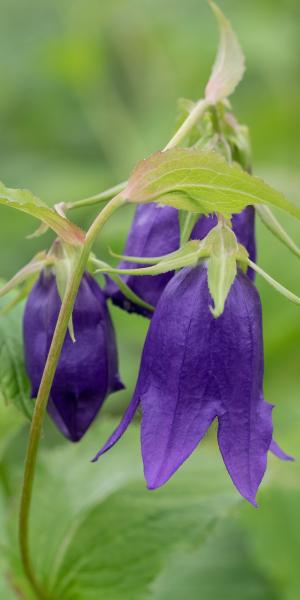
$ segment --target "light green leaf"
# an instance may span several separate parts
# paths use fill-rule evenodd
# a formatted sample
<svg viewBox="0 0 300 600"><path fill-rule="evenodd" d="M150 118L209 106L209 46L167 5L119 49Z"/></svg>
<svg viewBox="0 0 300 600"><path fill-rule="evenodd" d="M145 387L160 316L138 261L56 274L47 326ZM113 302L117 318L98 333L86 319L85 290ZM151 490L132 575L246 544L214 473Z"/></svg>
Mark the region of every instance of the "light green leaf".
<svg viewBox="0 0 300 600"><path fill-rule="evenodd" d="M13 403L27 418L31 418L33 407L33 402L30 396L30 387L27 375L25 370L22 337L22 315L24 307L20 304L9 314L4 316L0 316L0 402L6 404ZM1 300L0 307L3 305Z"/></svg>
<svg viewBox="0 0 300 600"><path fill-rule="evenodd" d="M79 227L57 213L29 191L24 189L17 189L7 188L4 184L0 182L0 204L20 210L38 219L55 231L57 235L69 243L76 246L84 244L85 234Z"/></svg>
<svg viewBox="0 0 300 600"><path fill-rule="evenodd" d="M228 164L223 157L216 153L189 148L176 148L163 152L158 152L137 164L122 195L131 202L140 203L156 202L166 205L171 205L178 209L207 214L217 212L229 218L232 213L238 213L249 204L268 204L279 208L300 219L300 209L287 199L281 192L277 191L262 180L247 173L237 164Z"/></svg>
<svg viewBox="0 0 300 600"><path fill-rule="evenodd" d="M9 280L5 285L0 288L0 297L4 296L14 288L25 282L29 278L33 275L39 273L42 268L46 265L52 263L51 258L47 257L46 252L40 252L24 267Z"/></svg>
<svg viewBox="0 0 300 600"><path fill-rule="evenodd" d="M207 100L214 104L223 100L232 94L243 76L245 69L245 65L244 56L237 38L229 22L219 8L214 2L210 1L210 5L218 22L220 34L220 39L218 51L215 63L208 83L205 92L205 96Z"/></svg>
<svg viewBox="0 0 300 600"><path fill-rule="evenodd" d="M208 282L209 290L214 302L214 307L209 307L214 317L218 317L222 314L228 294L236 276L237 270L236 258L238 251L238 245L235 234L229 227L220 224L212 230L208 236L211 242L211 254L208 263Z"/></svg>

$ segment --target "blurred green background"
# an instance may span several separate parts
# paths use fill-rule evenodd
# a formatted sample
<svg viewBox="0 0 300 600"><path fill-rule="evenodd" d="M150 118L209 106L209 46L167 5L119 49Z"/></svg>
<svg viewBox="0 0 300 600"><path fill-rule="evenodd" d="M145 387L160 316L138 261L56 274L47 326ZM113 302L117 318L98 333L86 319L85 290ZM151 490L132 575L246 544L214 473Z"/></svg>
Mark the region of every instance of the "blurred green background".
<svg viewBox="0 0 300 600"><path fill-rule="evenodd" d="M162 147L173 133L176 120L176 102L179 97L195 99L202 95L216 52L217 28L205 0L113 0L109 2L70 0L0 0L0 62L1 82L0 105L0 177L8 187L28 187L49 204L83 198L125 179L137 160ZM262 508L256 511L241 503L213 535L217 539L199 550L196 542L187 551L184 531L180 538L180 552L174 548L161 559L146 591L129 582L128 595L115 582L103 597L109 600L151 598L166 600L175 598L227 600L265 599L292 600L300 597L299 555L300 469L296 464L282 464L272 459L269 474L259 498ZM280 189L292 200L300 205L300 117L300 40L299 33L300 5L298 0L223 0L220 4L237 32L247 59L247 72L232 101L239 120L250 125L255 172ZM265 398L276 405L274 416L277 441L300 461L299 431L300 427L299 385L300 381L300 308L291 304L258 279L263 304L265 345ZM34 240L25 239L36 227L36 222L25 215L0 207L0 276L7 279L41 248L48 248L52 234ZM119 344L121 372L128 389L109 399L106 408L107 416L120 412L130 397L138 369L140 352L148 323L141 318L112 308ZM24 456L25 435L12 408L3 410L3 451L1 470L4 489L4 507L12 495L17 497L20 478L18 467ZM300 294L300 263L258 222L258 263L287 287ZM121 252L133 211L127 207L107 225L95 251L106 258L108 245ZM68 453L67 469L72 467L71 451L47 422L44 444ZM68 596L60 592L58 598L102 598L101 583L92 594L86 582L82 594ZM300 229L297 222L280 214L281 221L300 244ZM86 228L96 210L72 212L72 218ZM213 435L206 441L214 461L217 448ZM18 473L10 484L10 472L15 469ZM118 452L116 448L114 468L118 468ZM138 443L129 450L138 452ZM4 566L4 581L8 572Z"/></svg>

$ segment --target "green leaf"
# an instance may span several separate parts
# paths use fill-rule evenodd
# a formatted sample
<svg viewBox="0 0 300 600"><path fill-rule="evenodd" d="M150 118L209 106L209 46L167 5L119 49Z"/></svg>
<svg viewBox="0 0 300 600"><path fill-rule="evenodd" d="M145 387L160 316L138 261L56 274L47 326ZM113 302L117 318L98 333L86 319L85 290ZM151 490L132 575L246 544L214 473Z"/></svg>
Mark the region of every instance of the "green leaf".
<svg viewBox="0 0 300 600"><path fill-rule="evenodd" d="M278 600L278 596L274 594L273 587L266 579L252 557L247 537L236 518L220 521L204 542L201 547L193 552L178 552L171 556L166 567L154 583L151 589L151 600L181 600L185 597L189 600Z"/></svg>
<svg viewBox="0 0 300 600"><path fill-rule="evenodd" d="M218 22L220 34L220 39L218 51L215 63L208 83L205 92L205 96L207 100L214 104L223 100L232 94L243 76L245 69L245 63L243 53L237 38L229 22L222 12L214 2L210 1L210 5Z"/></svg>
<svg viewBox="0 0 300 600"><path fill-rule="evenodd" d="M0 316L0 402L7 404L11 403L15 405L27 418L31 418L33 407L33 402L30 396L30 385L25 371L23 345L22 338L22 321L23 305L19 304L10 314L4 316ZM0 309L3 304L1 300Z"/></svg>
<svg viewBox="0 0 300 600"><path fill-rule="evenodd" d="M123 193L124 198L132 202L139 203L157 202L166 205L171 205L178 209L207 214L217 212L229 218L232 213L238 213L249 204L268 204L279 208L300 219L300 209L287 199L282 193L277 191L262 180L247 173L237 164L228 164L223 157L216 153L194 149L182 148L176 148L163 152L158 152L137 164Z"/></svg>
<svg viewBox="0 0 300 600"><path fill-rule="evenodd" d="M300 493L298 484L298 489L279 488L279 486L264 493L263 500L265 507L261 512L260 520L250 511L245 511L244 515L248 537L249 548L258 566L276 590L280 590L279 600L295 600L299 598L300 580L299 562L300 548L300 534L299 515ZM299 483L294 474L294 485Z"/></svg>
<svg viewBox="0 0 300 600"><path fill-rule="evenodd" d="M0 288L0 297L4 296L13 289L18 286L22 284L29 278L33 275L38 274L44 266L52 263L51 259L47 256L45 252L40 252L24 267L9 280L5 285Z"/></svg>
<svg viewBox="0 0 300 600"><path fill-rule="evenodd" d="M4 184L0 182L0 204L16 209L20 210L38 219L55 231L57 235L69 243L76 246L84 244L85 234L79 227L57 213L29 191L24 189L17 189L7 188Z"/></svg>
<svg viewBox="0 0 300 600"><path fill-rule="evenodd" d="M219 317L223 312L226 299L236 276L237 270L236 258L238 251L238 245L235 234L229 227L218 224L210 233L207 237L211 243L211 252L208 264L208 282L209 290L214 302L214 307L209 307L214 317Z"/></svg>
<svg viewBox="0 0 300 600"><path fill-rule="evenodd" d="M171 555L175 550L183 547L188 550L196 549L206 541L216 523L225 517L240 501L239 495L233 487L215 447L207 441L189 460L167 485L155 492L149 492L144 482L140 457L139 428L133 424L120 444L94 465L90 461L96 449L115 427L115 422L103 422L100 429L98 420L79 445L72 445L66 442L54 449L42 450L38 467L32 510L31 548L35 571L50 600L140 600L149 594L151 587ZM15 579L23 589L22 569L15 559L12 566ZM15 514L11 517L15 524Z"/></svg>

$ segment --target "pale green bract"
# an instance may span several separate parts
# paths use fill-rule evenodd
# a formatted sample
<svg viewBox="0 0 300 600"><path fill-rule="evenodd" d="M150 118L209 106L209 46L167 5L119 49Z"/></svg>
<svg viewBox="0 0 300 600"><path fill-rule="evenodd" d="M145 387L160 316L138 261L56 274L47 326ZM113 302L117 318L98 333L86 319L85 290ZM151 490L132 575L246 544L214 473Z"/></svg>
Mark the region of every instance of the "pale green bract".
<svg viewBox="0 0 300 600"><path fill-rule="evenodd" d="M232 213L237 213L250 204L266 204L277 207L300 219L300 209L291 202L280 192L276 190L259 178L250 175L244 171L236 163L228 164L223 157L217 153L189 148L176 148L163 152L158 152L139 162L130 177L127 185L122 195L126 200L136 203L143 203L154 202L193 212L208 214L218 212L229 218Z"/></svg>
<svg viewBox="0 0 300 600"><path fill-rule="evenodd" d="M209 81L206 87L205 94L207 100L214 104L225 99L233 93L236 87L241 80L245 70L245 62L243 53L238 40L229 22L219 8L214 2L210 2L211 7L215 15L218 22L220 34L220 41L217 55Z"/></svg>
<svg viewBox="0 0 300 600"><path fill-rule="evenodd" d="M208 264L208 284L209 290L214 302L214 307L209 307L214 317L218 317L222 314L226 300L237 273L237 265L238 243L235 235L229 227L217 226L212 231L207 238L211 243L211 252Z"/></svg>
<svg viewBox="0 0 300 600"><path fill-rule="evenodd" d="M77 226L69 221L68 219L64 218L32 194L29 190L8 188L4 184L0 182L0 204L16 209L20 210L38 219L55 231L57 235L70 244L75 245L81 245L84 243L85 235L83 231Z"/></svg>

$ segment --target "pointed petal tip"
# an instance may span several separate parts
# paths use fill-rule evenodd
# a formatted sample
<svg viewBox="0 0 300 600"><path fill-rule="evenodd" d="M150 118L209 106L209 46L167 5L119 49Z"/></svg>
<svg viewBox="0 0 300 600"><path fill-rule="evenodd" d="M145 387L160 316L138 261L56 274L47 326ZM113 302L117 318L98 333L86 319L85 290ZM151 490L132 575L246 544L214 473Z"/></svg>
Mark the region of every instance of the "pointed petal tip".
<svg viewBox="0 0 300 600"><path fill-rule="evenodd" d="M295 458L292 456L283 451L282 449L277 443L274 439L272 439L269 450L275 456L280 460L286 461L289 462L294 462Z"/></svg>
<svg viewBox="0 0 300 600"><path fill-rule="evenodd" d="M248 496L244 495L246 496L242 496L255 508L258 509L259 507L258 503L257 502L255 497Z"/></svg>

